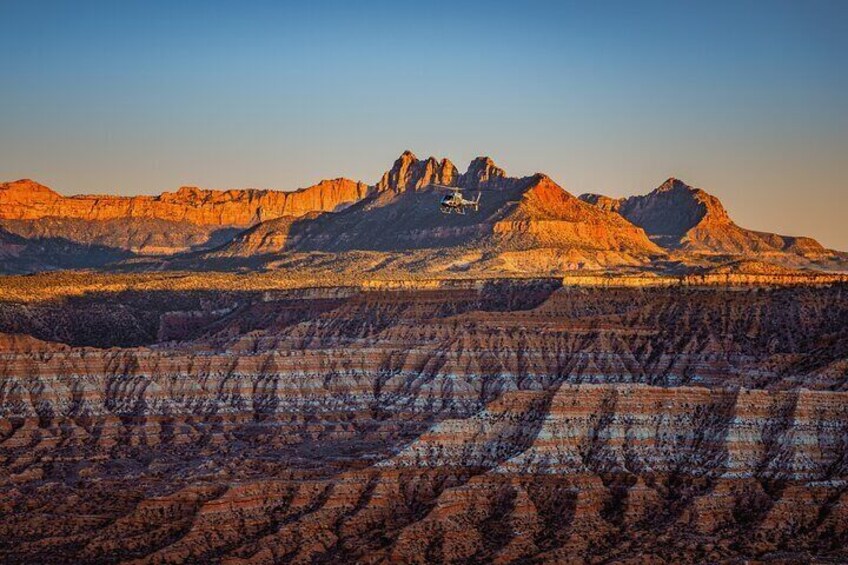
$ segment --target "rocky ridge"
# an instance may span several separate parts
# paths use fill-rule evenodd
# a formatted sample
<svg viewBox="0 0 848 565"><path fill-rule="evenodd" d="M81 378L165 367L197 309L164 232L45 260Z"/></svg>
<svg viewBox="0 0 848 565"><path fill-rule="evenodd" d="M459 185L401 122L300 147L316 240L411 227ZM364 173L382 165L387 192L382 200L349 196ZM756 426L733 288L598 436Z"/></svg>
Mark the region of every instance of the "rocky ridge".
<svg viewBox="0 0 848 565"><path fill-rule="evenodd" d="M546 271L567 270L579 266L637 264L662 251L649 240L642 230L617 215L600 210L580 201L543 174L522 178L511 178L489 158L479 157L472 161L464 175L447 159L439 161L432 157L422 161L406 151L381 178L374 194L341 212L298 220L285 218L262 224L236 237L232 244L216 250L209 257L242 257L287 252L330 252L367 251L400 252L433 249L449 249L448 253L488 255L488 264L500 262L510 269L522 270L520 263L530 255ZM463 215L444 215L438 209L439 193L432 184L461 187L481 191L480 211Z"/></svg>
<svg viewBox="0 0 848 565"><path fill-rule="evenodd" d="M232 227L247 227L266 220L284 216L299 216L312 212L337 210L366 196L370 189L366 184L341 178L332 180L325 180L313 186L292 192L252 189L210 190L184 186L174 193L165 192L157 196L138 196L128 197L84 195L65 197L29 179L0 184L0 220L33 220L51 217L80 219L90 221L112 220L122 218L144 218L188 223L201 226Z"/></svg>
<svg viewBox="0 0 848 565"><path fill-rule="evenodd" d="M311 187L292 192L250 189L222 191L183 187L176 192L150 196L123 197L86 195L65 197L38 183L27 179L0 185L0 230L28 241L28 262L3 263L6 272L19 272L99 266L135 255L165 256L211 248L225 243L244 228L278 217L296 217L311 213L338 210L366 196L372 189L366 185L345 179L323 181Z"/></svg>
<svg viewBox="0 0 848 565"><path fill-rule="evenodd" d="M394 270L399 277L410 268L416 271L486 273L544 276L575 271L610 270L699 275L737 269L729 276L750 276L744 261L756 256L761 260L758 277L770 269L777 280L789 269L846 270L848 256L824 248L814 240L745 230L735 224L717 198L672 178L648 195L619 199L590 194L575 198L543 174L520 178L510 177L488 157L476 157L462 174L450 160L431 157L421 160L407 150L377 182L374 194L341 213L301 219L282 218L256 226L203 258L204 264L265 266L273 269L288 262L282 256L295 253L323 253L344 254L353 251L386 254L382 259L374 258L368 270ZM432 188L434 184L464 188L468 198L481 194L481 211L463 216L446 216L438 212L437 203L442 193ZM183 268L193 263L176 262Z"/></svg>
<svg viewBox="0 0 848 565"><path fill-rule="evenodd" d="M647 195L618 199L589 194L576 198L542 173L520 178L510 177L487 156L473 159L463 174L449 159L420 159L406 150L373 186L340 178L290 193L255 189L216 191L185 187L174 193L139 197L84 196L64 197L35 182L26 180L0 185L0 228L3 232L1 272L21 273L53 269L94 267L143 270L179 269L202 270L280 270L291 264L307 270L335 266L338 277L356 270L394 277L425 275L449 276L460 272L475 276L552 276L577 271L682 276L738 267L754 257L777 274L783 269L840 272L848 271L848 254L825 249L815 240L747 230L735 224L718 199L673 177ZM479 211L462 215L440 213L438 203L443 193L434 184L464 189L467 197L481 196Z"/></svg>
<svg viewBox="0 0 848 565"><path fill-rule="evenodd" d="M460 174L454 164L446 158L439 160L432 156L422 161L417 158L410 150L403 152L390 169L384 173L380 180L375 184L378 192L388 191L401 192L409 190L419 190L433 184L445 186L454 186L471 189L477 189L483 185L494 186L499 180L508 178L505 171L496 165L491 158L484 156L478 157L472 160L464 174Z"/></svg>

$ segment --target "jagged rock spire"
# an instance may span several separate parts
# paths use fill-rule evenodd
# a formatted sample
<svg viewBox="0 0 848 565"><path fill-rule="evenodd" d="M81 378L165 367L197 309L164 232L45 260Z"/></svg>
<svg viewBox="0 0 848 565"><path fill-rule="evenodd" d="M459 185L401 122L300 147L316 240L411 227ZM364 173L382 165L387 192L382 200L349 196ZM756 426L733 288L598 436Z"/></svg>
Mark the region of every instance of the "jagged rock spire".
<svg viewBox="0 0 848 565"><path fill-rule="evenodd" d="M455 166L447 159L437 161L433 156L423 161L419 160L411 151L407 150L395 161L391 169L386 171L376 186L379 192L390 190L397 192L402 192L408 190L415 190L432 184L455 185L459 175Z"/></svg>
<svg viewBox="0 0 848 565"><path fill-rule="evenodd" d="M431 184L438 184L450 186L460 186L466 188L477 188L490 181L507 177L505 171L496 165L492 159L484 156L478 157L471 161L466 173L460 175L457 169L451 161L447 159L438 160L432 156L424 160L420 160L410 150L403 152L393 165L391 169L385 172L376 186L378 191L391 190L397 192L420 189Z"/></svg>
<svg viewBox="0 0 848 565"><path fill-rule="evenodd" d="M485 183L495 179L503 178L507 175L504 170L496 166L491 158L484 156L479 156L470 162L467 172L461 178L460 184L464 187L472 188L476 188Z"/></svg>

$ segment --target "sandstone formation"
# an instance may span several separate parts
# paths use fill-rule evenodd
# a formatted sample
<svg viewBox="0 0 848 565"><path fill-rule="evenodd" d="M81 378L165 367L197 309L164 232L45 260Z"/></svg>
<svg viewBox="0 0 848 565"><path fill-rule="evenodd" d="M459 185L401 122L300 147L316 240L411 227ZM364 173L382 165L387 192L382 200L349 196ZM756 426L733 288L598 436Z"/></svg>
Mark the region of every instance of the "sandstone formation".
<svg viewBox="0 0 848 565"><path fill-rule="evenodd" d="M451 186L455 185L460 176L455 166L447 159L437 161L434 157L430 157L424 161L420 161L411 151L405 151L395 162L390 170L386 171L376 185L377 192L387 191L402 192L409 190L416 190L432 184Z"/></svg>
<svg viewBox="0 0 848 565"><path fill-rule="evenodd" d="M58 300L0 304L0 562L97 562L181 563L614 562L843 562L848 555L848 286L648 289L563 287L557 281L512 279L425 291L335 288L282 291L105 292Z"/></svg>
<svg viewBox="0 0 848 565"><path fill-rule="evenodd" d="M246 227L265 220L286 216L298 216L317 211L335 211L368 195L369 189L365 184L346 179L323 180L316 185L292 192L253 189L207 190L194 187L183 187L173 193L166 192L156 196L137 196L129 197L84 195L64 197L46 187L28 179L0 184L0 220L33 220L51 217L80 219L91 221L125 218L144 218L188 223L201 226L232 227Z"/></svg>
<svg viewBox="0 0 848 565"><path fill-rule="evenodd" d="M460 174L451 161L447 159L438 160L432 156L423 161L419 160L412 152L407 150L395 161L391 169L385 172L376 186L378 192L388 191L403 192L410 190L419 190L433 184L445 186L454 186L471 189L475 189L485 185L494 186L498 180L507 178L504 170L496 166L492 159L484 156L478 157L472 160L465 174Z"/></svg>
<svg viewBox="0 0 848 565"><path fill-rule="evenodd" d="M473 159L466 172L461 178L458 184L463 187L471 189L479 188L482 186L493 186L497 184L500 179L506 179L506 174L504 170L496 166L494 162L488 157L483 156Z"/></svg>

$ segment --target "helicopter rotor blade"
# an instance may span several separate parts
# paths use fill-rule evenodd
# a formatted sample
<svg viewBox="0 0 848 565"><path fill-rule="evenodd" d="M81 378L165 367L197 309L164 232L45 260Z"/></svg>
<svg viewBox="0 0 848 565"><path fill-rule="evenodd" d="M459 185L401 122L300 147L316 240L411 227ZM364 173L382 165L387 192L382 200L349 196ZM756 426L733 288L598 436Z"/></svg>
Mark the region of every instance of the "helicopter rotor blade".
<svg viewBox="0 0 848 565"><path fill-rule="evenodd" d="M422 188L432 188L437 190L452 191L452 192L463 191L473 192L474 190L472 188L456 186L449 186L432 183ZM499 192L495 189L489 188L479 188L479 186L476 190L477 193L486 192Z"/></svg>
<svg viewBox="0 0 848 565"><path fill-rule="evenodd" d="M434 184L430 184L429 187L440 190L447 190L457 192L455 191L460 191L463 189L460 187L448 186L444 185Z"/></svg>

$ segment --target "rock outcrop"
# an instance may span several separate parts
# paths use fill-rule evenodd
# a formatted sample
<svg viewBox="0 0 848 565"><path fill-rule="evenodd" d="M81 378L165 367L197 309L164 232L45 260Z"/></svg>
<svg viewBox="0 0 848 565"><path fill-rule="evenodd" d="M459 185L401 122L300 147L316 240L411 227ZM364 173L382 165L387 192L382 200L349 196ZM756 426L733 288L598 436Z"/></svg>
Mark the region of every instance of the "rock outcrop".
<svg viewBox="0 0 848 565"><path fill-rule="evenodd" d="M472 160L464 174L460 174L451 161L445 158L438 160L432 156L420 161L411 151L405 151L383 175L375 185L378 192L388 191L399 192L410 190L419 190L433 184L444 186L454 186L470 189L476 189L485 185L490 188L496 185L498 180L508 178L505 171L496 165L491 158L483 156L478 157Z"/></svg>
<svg viewBox="0 0 848 565"><path fill-rule="evenodd" d="M609 212L620 213L621 206L624 199L617 199L603 195L591 193L586 193L579 196L581 200Z"/></svg>

